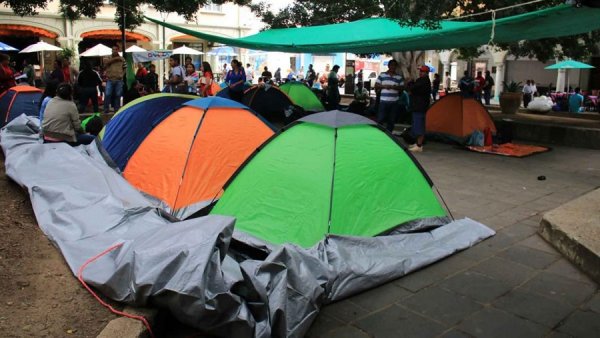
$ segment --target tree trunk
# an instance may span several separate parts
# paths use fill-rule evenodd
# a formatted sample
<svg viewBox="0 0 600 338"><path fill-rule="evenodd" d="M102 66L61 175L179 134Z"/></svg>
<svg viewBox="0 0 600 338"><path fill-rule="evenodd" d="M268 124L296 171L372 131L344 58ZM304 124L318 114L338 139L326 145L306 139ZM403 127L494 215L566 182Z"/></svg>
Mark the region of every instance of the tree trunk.
<svg viewBox="0 0 600 338"><path fill-rule="evenodd" d="M424 62L425 52L423 51L408 51L406 52L396 52L392 53L393 58L398 62L399 70L400 74L404 77L406 81L415 80L418 76L418 65L424 65L425 61Z"/></svg>

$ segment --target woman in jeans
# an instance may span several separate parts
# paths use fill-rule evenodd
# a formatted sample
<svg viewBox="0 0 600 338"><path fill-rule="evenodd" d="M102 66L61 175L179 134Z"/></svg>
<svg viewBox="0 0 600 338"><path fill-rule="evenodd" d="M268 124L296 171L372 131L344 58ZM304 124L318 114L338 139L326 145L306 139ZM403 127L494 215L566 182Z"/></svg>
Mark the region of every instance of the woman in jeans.
<svg viewBox="0 0 600 338"><path fill-rule="evenodd" d="M84 112L89 100L91 99L93 107L93 112L99 112L98 96L97 87L102 84L99 74L94 71L91 66L88 62L85 62L83 70L79 74L78 78L79 100L79 114Z"/></svg>

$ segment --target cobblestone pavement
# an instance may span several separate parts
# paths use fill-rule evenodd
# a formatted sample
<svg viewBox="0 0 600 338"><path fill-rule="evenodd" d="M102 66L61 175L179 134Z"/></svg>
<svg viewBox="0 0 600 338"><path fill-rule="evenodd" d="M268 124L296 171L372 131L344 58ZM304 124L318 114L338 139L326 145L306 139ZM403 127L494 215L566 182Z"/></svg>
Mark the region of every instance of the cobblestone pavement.
<svg viewBox="0 0 600 338"><path fill-rule="evenodd" d="M598 285L566 260L535 232L543 213L600 186L600 151L557 146L550 152L521 159L474 153L458 149L450 145L430 142L417 157L434 182L456 218L469 217L485 224L497 231L497 235L471 248L402 278L337 303L325 306L309 332L307 337L471 337L598 337L600 330L600 295ZM540 175L546 176L546 180L537 180Z"/></svg>

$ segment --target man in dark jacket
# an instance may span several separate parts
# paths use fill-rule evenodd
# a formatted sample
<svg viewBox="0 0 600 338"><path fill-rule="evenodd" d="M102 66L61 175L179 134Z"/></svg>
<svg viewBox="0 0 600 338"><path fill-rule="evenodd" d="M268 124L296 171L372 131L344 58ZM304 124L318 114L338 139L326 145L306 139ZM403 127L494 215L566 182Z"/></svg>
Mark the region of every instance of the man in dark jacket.
<svg viewBox="0 0 600 338"><path fill-rule="evenodd" d="M409 150L413 152L422 152L425 132L425 115L430 105L431 89L431 82L428 76L430 70L429 67L424 65L419 68L419 76L410 89L411 96L410 99L410 105L412 113L412 133L416 140L416 144L410 145Z"/></svg>

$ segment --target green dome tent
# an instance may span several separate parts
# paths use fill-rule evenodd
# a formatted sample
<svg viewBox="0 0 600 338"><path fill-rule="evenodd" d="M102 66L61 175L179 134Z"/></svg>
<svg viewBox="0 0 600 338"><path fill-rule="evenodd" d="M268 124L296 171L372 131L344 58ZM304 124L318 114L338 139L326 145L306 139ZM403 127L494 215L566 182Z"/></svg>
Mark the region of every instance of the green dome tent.
<svg viewBox="0 0 600 338"><path fill-rule="evenodd" d="M301 106L304 110L312 112L321 112L325 110L324 106L318 98L312 91L309 87L300 82L291 81L284 84L280 86L280 89L288 95L296 105Z"/></svg>
<svg viewBox="0 0 600 338"><path fill-rule="evenodd" d="M264 144L233 176L226 186L224 193L210 213L237 217L236 228L271 243L294 243L308 248L329 234L355 236L376 236L403 225L409 229L416 225L437 226L449 222L445 212L432 190L432 184L427 175L406 149L398 144L395 138L370 120L358 115L337 111L331 111L307 116L297 121Z"/></svg>

